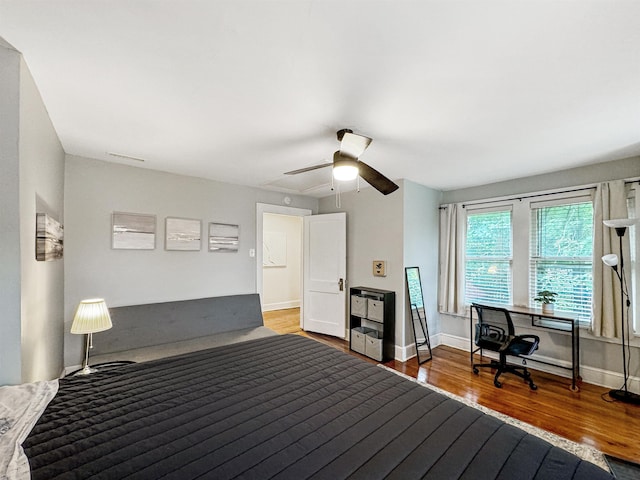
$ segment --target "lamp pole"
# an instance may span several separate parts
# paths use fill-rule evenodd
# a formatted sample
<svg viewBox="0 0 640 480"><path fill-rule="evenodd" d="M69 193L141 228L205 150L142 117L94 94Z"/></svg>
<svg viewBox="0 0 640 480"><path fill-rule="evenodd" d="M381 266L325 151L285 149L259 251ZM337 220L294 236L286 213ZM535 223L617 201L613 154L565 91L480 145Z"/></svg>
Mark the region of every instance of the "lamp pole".
<svg viewBox="0 0 640 480"><path fill-rule="evenodd" d="M619 238L620 258L620 270L618 275L620 282L621 316L622 349L623 357L623 367L624 383L621 389L610 390L609 395L613 398L627 403L640 404L640 395L628 391L628 378L626 354L626 332L628 329L625 330L625 309L629 307L631 301L627 298L625 302L624 289L624 267L623 244L622 240L627 228L626 226L614 227Z"/></svg>

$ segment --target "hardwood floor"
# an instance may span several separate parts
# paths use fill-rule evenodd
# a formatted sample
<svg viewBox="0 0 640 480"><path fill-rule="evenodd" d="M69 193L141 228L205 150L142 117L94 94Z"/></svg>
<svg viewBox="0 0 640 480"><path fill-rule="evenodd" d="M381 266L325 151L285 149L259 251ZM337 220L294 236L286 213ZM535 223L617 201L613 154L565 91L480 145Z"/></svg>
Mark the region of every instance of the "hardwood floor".
<svg viewBox="0 0 640 480"><path fill-rule="evenodd" d="M469 353L449 347L440 346L433 349L433 360L418 367L415 358L405 362L392 361L384 364L398 371L492 409L579 443L587 444L609 455L635 462L640 462L640 406L611 401L607 393L610 389L583 383L579 392L571 392L569 379L531 369L533 378L539 388L532 392L526 383L514 376L507 374L502 377L503 389L493 387L493 374L487 369L481 369L480 375L474 375L469 364ZM349 350L347 342L337 338L301 331L299 323L299 308L263 313L265 325L279 333L292 333L306 336L373 363L377 362Z"/></svg>

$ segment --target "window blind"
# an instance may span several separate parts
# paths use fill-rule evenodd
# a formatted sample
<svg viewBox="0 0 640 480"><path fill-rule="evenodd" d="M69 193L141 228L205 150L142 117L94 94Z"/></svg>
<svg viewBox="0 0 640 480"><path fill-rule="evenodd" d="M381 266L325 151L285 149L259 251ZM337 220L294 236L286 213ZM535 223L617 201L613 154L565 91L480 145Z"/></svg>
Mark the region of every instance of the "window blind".
<svg viewBox="0 0 640 480"><path fill-rule="evenodd" d="M511 276L512 244L511 221L511 210L506 210L467 214L467 231L465 251L466 258L465 265L465 303L512 304Z"/></svg>
<svg viewBox="0 0 640 480"><path fill-rule="evenodd" d="M593 207L591 202L569 204L535 208L531 208L530 269L530 298L533 299L540 290L550 290L558 294L555 305L557 310L578 314L580 321L590 321L593 291L592 267L593 247Z"/></svg>

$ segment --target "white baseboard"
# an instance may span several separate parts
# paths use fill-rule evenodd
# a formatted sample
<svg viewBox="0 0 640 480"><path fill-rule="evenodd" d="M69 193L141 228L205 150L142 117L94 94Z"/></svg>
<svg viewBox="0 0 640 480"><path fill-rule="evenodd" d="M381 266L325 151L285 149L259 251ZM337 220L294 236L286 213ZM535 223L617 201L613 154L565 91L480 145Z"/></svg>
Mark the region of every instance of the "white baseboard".
<svg viewBox="0 0 640 480"><path fill-rule="evenodd" d="M623 383L623 375L619 372L609 371L588 366L580 365L580 375L584 382L609 388L616 389L621 387ZM468 352L470 347L469 339L446 334L439 334L440 344ZM568 378L571 378L571 374L568 370L550 365L543 364L532 361L528 365L531 369L545 372ZM543 356L539 355L533 355L532 359L538 358L542 361L556 363L564 367L571 367L571 362ZM640 391L640 377L630 377L627 382L627 386L630 391L636 392ZM492 358L497 358L496 354L484 350L483 355Z"/></svg>
<svg viewBox="0 0 640 480"><path fill-rule="evenodd" d="M264 311L270 311L287 309L300 307L300 300L291 300L289 301L272 303L268 304L263 304L262 309Z"/></svg>
<svg viewBox="0 0 640 480"><path fill-rule="evenodd" d="M83 368L82 365L71 365L73 366L69 366L65 367L60 377L61 378L63 378L70 374L72 372L79 370Z"/></svg>
<svg viewBox="0 0 640 480"><path fill-rule="evenodd" d="M395 360L399 361L404 362L416 356L416 348L414 343L403 347L396 345L395 348ZM440 344L440 334L435 334L437 335L430 336L430 343L432 348L434 348Z"/></svg>
<svg viewBox="0 0 640 480"><path fill-rule="evenodd" d="M395 360L399 361L404 362L416 355L415 349L415 345L411 345L402 347L403 346L395 345Z"/></svg>

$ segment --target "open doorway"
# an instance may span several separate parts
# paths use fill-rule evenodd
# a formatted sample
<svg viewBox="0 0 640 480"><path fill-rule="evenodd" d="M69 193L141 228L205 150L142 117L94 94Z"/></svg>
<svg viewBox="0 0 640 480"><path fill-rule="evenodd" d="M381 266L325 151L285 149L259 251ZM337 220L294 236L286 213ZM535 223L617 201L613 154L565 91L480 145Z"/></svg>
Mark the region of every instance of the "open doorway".
<svg viewBox="0 0 640 480"><path fill-rule="evenodd" d="M312 214L312 210L265 204L257 204L257 250L256 254L257 266L257 291L260 295L263 312L273 312L282 311L294 308L299 310L302 306L302 300L303 224L302 217Z"/></svg>
<svg viewBox="0 0 640 480"><path fill-rule="evenodd" d="M263 239L262 244L263 254L262 271L263 283L262 299L264 311L282 310L300 307L302 295L302 256L303 224L302 217L269 213L263 213Z"/></svg>

